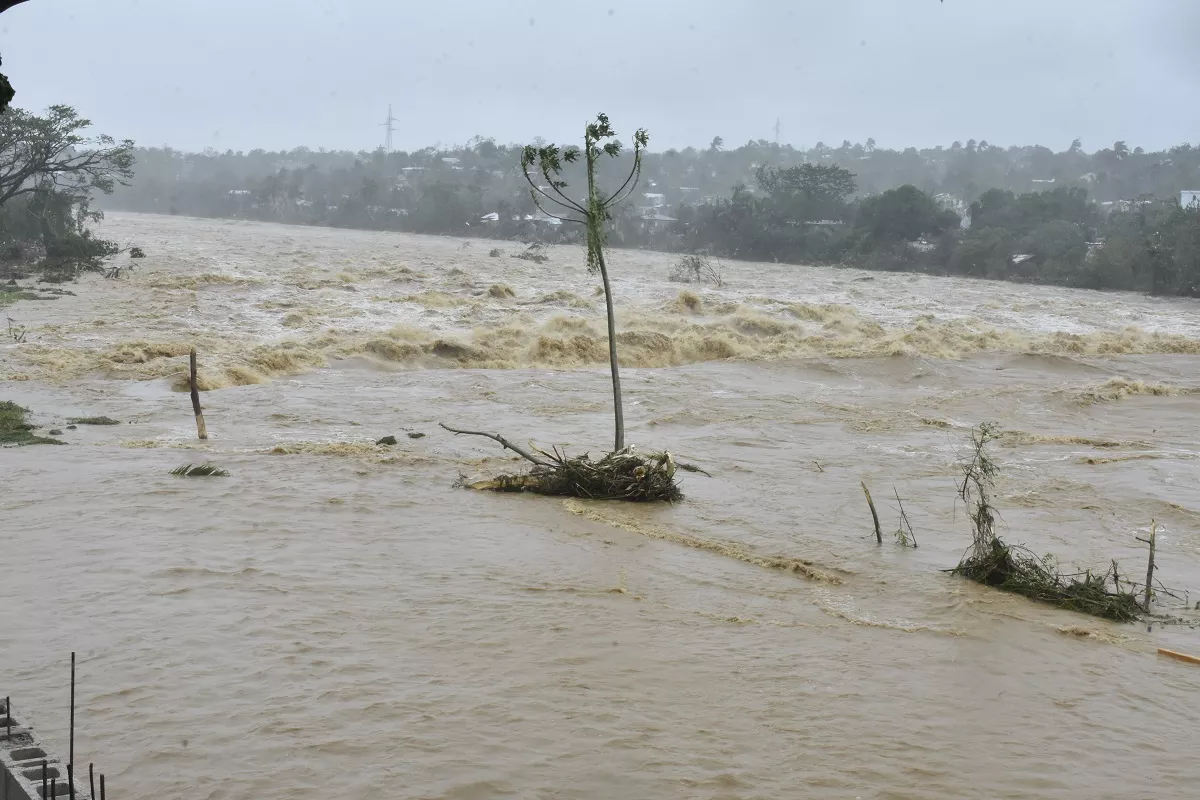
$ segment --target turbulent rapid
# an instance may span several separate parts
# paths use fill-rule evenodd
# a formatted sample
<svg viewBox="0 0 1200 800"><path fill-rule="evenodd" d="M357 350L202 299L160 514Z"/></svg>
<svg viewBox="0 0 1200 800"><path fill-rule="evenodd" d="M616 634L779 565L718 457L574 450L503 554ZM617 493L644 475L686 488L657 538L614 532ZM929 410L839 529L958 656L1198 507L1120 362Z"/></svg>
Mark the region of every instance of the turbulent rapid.
<svg viewBox="0 0 1200 800"><path fill-rule="evenodd" d="M447 435L438 421L600 454L612 425L602 302L579 247L551 247L545 264L518 259L520 244L112 213L102 233L148 253L116 281L91 276L55 299L23 300L4 310L28 335L0 343L0 398L32 408L44 429L101 413L123 424L64 431L69 446L1 449L0 669L16 704L51 741L66 742L62 654L80 652L77 749L103 765L123 797L285 798L301 794L406 797L1190 797L1200 777L1190 742L1200 710L1200 669L1156 658L1157 646L1200 653L1190 625L1117 625L1035 605L946 576L971 539L954 483L970 429L997 421L1001 535L1070 566L1145 570L1143 535L1156 523L1162 583L1181 590L1160 607L1194 624L1200 581L1199 302L850 270L727 262L722 288L668 282L672 255L619 250L611 253L630 442L702 465L714 476L687 475L681 505L645 506L467 493L452 483L516 467L497 445ZM888 532L898 527L900 497L921 547L876 546L859 481L870 484ZM190 347L198 348L210 441L197 443L183 378ZM230 470L230 478L177 479L169 469L205 459Z"/></svg>

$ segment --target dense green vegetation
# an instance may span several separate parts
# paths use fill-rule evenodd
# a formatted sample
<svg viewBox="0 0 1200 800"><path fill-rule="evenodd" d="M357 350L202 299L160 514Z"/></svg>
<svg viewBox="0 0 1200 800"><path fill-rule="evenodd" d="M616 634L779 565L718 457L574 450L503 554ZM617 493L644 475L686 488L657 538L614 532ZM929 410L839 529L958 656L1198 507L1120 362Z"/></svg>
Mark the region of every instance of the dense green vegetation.
<svg viewBox="0 0 1200 800"><path fill-rule="evenodd" d="M30 411L10 401L0 401L0 446L13 446L33 444L65 444L55 439L37 436L32 433L36 426L27 422L26 417Z"/></svg>
<svg viewBox="0 0 1200 800"><path fill-rule="evenodd" d="M21 274L21 269L33 267L52 280L66 280L86 271L105 271L105 259L121 250L115 243L98 238L88 226L103 216L91 206L95 193L107 193L133 177L133 142L115 142L111 137L87 135L91 123L66 106L53 106L42 117L13 107L0 114L0 276L12 277Z"/></svg>
<svg viewBox="0 0 1200 800"><path fill-rule="evenodd" d="M1200 148L1186 144L1155 153L1121 143L1088 154L1078 140L1059 153L1042 146L1004 148L973 140L936 148L878 149L873 142L801 150L759 140L728 151L719 136L706 148L645 154L642 190L626 205L613 211L608 240L613 244L782 262L849 264L873 268L1188 295L1200 294L1200 219L1179 205L1180 191L1200 188ZM130 210L471 236L560 240L584 235L539 213L522 184L520 148L478 138L461 147L403 152L264 151L186 154L167 148L138 149L138 180L114 191L108 205ZM628 154L601 165L600 179L619 182L632 166ZM587 183L567 165L567 181L574 187Z"/></svg>

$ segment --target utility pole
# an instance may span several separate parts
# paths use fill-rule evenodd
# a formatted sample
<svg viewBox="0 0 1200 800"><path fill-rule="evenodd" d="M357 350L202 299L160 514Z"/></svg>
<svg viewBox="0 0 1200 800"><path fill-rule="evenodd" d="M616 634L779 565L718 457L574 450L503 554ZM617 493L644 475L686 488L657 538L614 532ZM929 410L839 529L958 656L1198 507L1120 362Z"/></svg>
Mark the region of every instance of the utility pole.
<svg viewBox="0 0 1200 800"><path fill-rule="evenodd" d="M390 153L393 149L393 132L394 130L393 123L397 121L393 116L391 103L389 104L388 111L388 115L386 121L380 125L386 129L384 146L385 152Z"/></svg>

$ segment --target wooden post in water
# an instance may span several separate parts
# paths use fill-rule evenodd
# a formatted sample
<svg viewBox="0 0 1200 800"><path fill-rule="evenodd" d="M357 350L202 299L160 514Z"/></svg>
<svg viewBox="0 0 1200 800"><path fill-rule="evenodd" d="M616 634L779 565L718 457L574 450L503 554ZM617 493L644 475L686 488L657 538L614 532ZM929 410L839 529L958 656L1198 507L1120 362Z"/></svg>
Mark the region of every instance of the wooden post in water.
<svg viewBox="0 0 1200 800"><path fill-rule="evenodd" d="M1149 613L1151 600L1155 550L1156 528L1156 522L1152 520L1151 532L1147 541L1149 546L1149 552L1147 573L1143 609L1144 613Z"/></svg>
<svg viewBox="0 0 1200 800"><path fill-rule="evenodd" d="M76 653L72 650L71 657L70 703L69 751L68 770L73 767L74 759L75 704L76 662ZM73 793L73 779L70 783Z"/></svg>
<svg viewBox="0 0 1200 800"><path fill-rule="evenodd" d="M195 416L199 440L206 440L208 437L205 423L200 403L197 376L197 356L196 349L193 347L190 352L190 392L191 400Z"/></svg>
<svg viewBox="0 0 1200 800"><path fill-rule="evenodd" d="M878 544L882 545L882 533L879 518L868 488L864 481L859 481L863 490L870 508L873 519L875 532Z"/></svg>

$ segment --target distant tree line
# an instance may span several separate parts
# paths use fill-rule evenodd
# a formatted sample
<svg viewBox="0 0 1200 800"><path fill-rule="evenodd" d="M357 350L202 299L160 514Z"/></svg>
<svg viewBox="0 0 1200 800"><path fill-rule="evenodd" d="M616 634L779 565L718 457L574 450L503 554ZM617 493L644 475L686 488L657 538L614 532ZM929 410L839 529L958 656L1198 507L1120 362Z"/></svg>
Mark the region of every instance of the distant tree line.
<svg viewBox="0 0 1200 800"><path fill-rule="evenodd" d="M1200 188L1200 148L1187 144L1152 153L1118 142L1089 154L1078 139L1058 153L1042 146L1004 148L973 140L944 147L897 150L878 148L873 140L834 148L821 143L806 151L759 140L728 150L717 136L707 148L646 153L642 167L643 185L635 200L615 211L610 240L615 245L798 263L827 263L1067 285L1193 295L1200 293L1196 211L1180 207L1180 191ZM575 236L538 211L522 183L519 148L476 137L464 146L404 152L263 151L187 154L168 148L137 149L137 179L103 199L108 208L454 235L559 240ZM621 157L602 165L609 181L631 168ZM566 175L571 186L584 185L581 175Z"/></svg>

